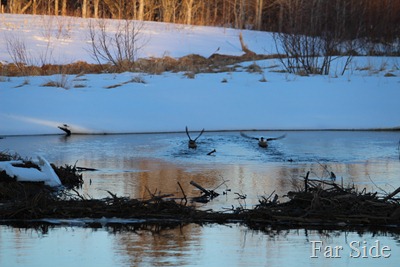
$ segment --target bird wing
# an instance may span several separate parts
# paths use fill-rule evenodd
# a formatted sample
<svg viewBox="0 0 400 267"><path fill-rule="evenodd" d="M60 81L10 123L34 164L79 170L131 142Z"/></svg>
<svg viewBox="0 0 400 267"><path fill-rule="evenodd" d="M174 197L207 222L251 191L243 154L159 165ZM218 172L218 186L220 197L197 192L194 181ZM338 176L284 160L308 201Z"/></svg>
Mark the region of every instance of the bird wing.
<svg viewBox="0 0 400 267"><path fill-rule="evenodd" d="M194 141L198 141L196 140L203 134L205 129L203 128L199 135L194 139Z"/></svg>
<svg viewBox="0 0 400 267"><path fill-rule="evenodd" d="M280 136L279 137L269 138L268 138L265 140L270 141L282 139L286 137L286 134Z"/></svg>
<svg viewBox="0 0 400 267"><path fill-rule="evenodd" d="M250 139L259 140L259 138L250 136L242 132L240 132L240 135L243 137Z"/></svg>

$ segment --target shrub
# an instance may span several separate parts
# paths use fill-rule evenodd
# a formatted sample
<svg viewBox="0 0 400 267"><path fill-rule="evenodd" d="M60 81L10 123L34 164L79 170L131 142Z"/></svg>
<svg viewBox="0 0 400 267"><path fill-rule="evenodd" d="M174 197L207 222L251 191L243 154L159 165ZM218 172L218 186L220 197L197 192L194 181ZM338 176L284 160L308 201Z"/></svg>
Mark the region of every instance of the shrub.
<svg viewBox="0 0 400 267"><path fill-rule="evenodd" d="M118 72L127 71L133 71L135 64L135 60L137 59L138 51L144 46L145 42L142 41L140 37L143 26L143 23L131 20L125 20L119 23L118 24L113 34L112 34L105 20L98 20L97 25L94 25L91 21L89 24L89 33L91 42L90 49L91 56L101 65L105 63L110 63L115 67Z"/></svg>
<svg viewBox="0 0 400 267"><path fill-rule="evenodd" d="M55 80L50 80L42 85L42 86L47 87L57 87L67 89L71 88L70 83L68 76L65 74L60 74L62 75L57 75Z"/></svg>

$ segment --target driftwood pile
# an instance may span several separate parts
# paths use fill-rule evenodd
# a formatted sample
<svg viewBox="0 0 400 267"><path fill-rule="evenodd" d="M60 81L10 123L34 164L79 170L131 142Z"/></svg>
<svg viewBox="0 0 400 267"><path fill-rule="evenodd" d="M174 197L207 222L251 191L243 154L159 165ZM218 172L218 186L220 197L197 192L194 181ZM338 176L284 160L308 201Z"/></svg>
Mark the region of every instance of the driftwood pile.
<svg viewBox="0 0 400 267"><path fill-rule="evenodd" d="M273 200L265 199L260 200L260 204L256 206L253 210L247 212L251 218L252 223L275 224L297 226L324 226L337 228L342 227L369 227L373 228L388 227L396 227L400 226L400 199L395 197L400 191L400 187L392 193L385 196L378 196L377 192L373 193L366 192L365 189L360 192L354 187L344 187L332 181L308 179L308 172L304 180L304 190L296 192L288 192L287 196L290 200L283 203L277 203L277 197Z"/></svg>
<svg viewBox="0 0 400 267"><path fill-rule="evenodd" d="M267 197L261 197L258 205L251 209L246 209L241 206L229 208L223 211L201 210L192 205L188 205L187 197L182 188L183 198L173 198L172 194L156 195L150 193L150 198L141 200L115 196L112 192L108 192L110 196L102 199L89 199L79 194L75 188L81 184L82 178L75 166L54 167L62 182L75 180L75 187L73 185L58 192L40 183L34 183L18 182L0 174L0 221L6 222L15 221L29 221L47 218L64 219L89 218L95 219L104 218L139 219L151 221L189 223L225 223L234 222L243 223L252 228L258 229L270 226L288 228L309 227L317 227L329 229L360 228L391 230L400 227L400 199L395 197L400 193L400 188L385 196L381 196L376 193L369 193L364 190L360 192L355 187L344 187L331 180L317 180L308 178L308 173L304 180L304 189L294 192L288 192L286 196L289 200L281 202L278 196L273 194ZM192 180L191 184L202 192L201 200L210 201L219 195L215 190L208 190Z"/></svg>

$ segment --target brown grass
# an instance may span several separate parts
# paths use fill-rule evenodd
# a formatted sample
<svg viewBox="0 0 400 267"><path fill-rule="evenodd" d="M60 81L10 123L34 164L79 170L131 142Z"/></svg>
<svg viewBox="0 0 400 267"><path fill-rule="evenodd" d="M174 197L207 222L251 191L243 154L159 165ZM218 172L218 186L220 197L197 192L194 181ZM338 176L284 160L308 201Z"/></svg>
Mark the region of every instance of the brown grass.
<svg viewBox="0 0 400 267"><path fill-rule="evenodd" d="M178 58L174 58L167 56L159 58L144 58L136 60L133 65L133 70L139 72L154 74L160 74L164 72L169 72L204 73L213 73L235 71L236 68L240 67L238 64L242 62L273 58L277 58L279 55L268 55L246 54L239 56L226 55L218 54L214 54L207 58L196 54L192 54ZM47 64L40 66L23 66L23 72L20 67L13 63L7 64L0 64L0 71L1 75L6 77L25 76L28 74L29 76L62 74L67 75L99 74L100 73L117 73L132 70L132 68L126 69L119 69L109 64L92 64L82 61L76 61L78 62L63 65L51 64Z"/></svg>
<svg viewBox="0 0 400 267"><path fill-rule="evenodd" d="M389 72L385 74L384 77L396 77L396 75L392 73Z"/></svg>

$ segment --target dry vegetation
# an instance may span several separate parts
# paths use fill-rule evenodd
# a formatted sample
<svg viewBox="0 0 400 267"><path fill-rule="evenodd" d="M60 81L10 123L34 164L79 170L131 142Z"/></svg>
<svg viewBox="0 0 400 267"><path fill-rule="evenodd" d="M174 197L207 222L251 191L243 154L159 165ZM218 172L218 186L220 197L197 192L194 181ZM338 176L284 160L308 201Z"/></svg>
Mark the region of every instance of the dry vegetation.
<svg viewBox="0 0 400 267"><path fill-rule="evenodd" d="M158 74L165 72L182 72L205 73L227 72L235 70L235 64L246 61L258 60L277 57L277 55L250 55L245 54L241 56L232 56L228 55L214 54L208 58L198 55L192 54L176 59L167 56L162 58L137 59L128 70L145 73ZM80 61L79 62L63 65L56 65L48 64L41 66L29 66L17 67L16 63L6 64L0 63L0 72L4 77L25 76L29 73L29 76L40 75L52 75L56 74L65 75L93 74L108 73L119 73L127 70L110 64L91 64Z"/></svg>

